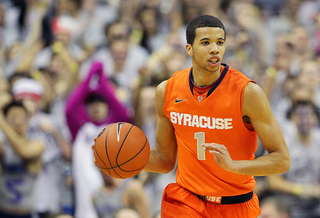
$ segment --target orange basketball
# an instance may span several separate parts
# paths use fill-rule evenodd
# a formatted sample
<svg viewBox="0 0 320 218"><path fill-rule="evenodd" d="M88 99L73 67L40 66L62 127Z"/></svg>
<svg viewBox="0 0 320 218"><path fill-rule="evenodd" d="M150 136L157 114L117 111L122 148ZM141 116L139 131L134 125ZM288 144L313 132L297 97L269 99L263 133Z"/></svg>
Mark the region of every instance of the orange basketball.
<svg viewBox="0 0 320 218"><path fill-rule="evenodd" d="M143 170L147 163L149 159L150 153L150 146L147 138L143 132L136 126L132 124L123 122L115 123L108 126L101 131L95 140L95 143L93 147L95 160L95 164L99 166L100 170L106 174L115 178L123 179L132 177L136 175Z"/></svg>

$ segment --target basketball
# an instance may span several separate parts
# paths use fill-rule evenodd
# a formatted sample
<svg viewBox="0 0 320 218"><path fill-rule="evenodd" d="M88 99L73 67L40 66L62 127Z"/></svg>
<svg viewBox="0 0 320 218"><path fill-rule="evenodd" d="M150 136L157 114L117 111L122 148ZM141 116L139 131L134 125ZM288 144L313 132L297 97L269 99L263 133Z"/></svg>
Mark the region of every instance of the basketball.
<svg viewBox="0 0 320 218"><path fill-rule="evenodd" d="M103 129L98 135L95 139L95 143L92 147L94 151L95 164L106 174L114 178L124 179L132 177L136 175L143 170L147 163L149 159L150 153L150 146L147 138L141 129L136 126L132 124L123 122L111 124Z"/></svg>

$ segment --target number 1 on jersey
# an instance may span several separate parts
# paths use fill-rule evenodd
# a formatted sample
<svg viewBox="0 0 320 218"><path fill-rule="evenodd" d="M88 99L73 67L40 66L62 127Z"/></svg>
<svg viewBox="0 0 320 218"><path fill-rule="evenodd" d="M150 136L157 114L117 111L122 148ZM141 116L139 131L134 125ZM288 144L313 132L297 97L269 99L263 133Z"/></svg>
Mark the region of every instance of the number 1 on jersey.
<svg viewBox="0 0 320 218"><path fill-rule="evenodd" d="M203 132L196 132L194 136L194 137L197 141L197 151L198 159L201 160L206 160L205 154L204 147L201 146L201 144L205 143L205 133Z"/></svg>

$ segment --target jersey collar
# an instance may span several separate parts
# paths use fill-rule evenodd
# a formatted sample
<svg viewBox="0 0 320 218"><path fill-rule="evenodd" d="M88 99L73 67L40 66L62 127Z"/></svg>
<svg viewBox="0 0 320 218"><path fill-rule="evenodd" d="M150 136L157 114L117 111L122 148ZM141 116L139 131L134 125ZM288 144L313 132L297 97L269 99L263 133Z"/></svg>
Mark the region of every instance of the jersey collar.
<svg viewBox="0 0 320 218"><path fill-rule="evenodd" d="M215 84L210 88L208 92L207 97L216 89L223 79L227 72L229 68L229 66L227 64L223 63L220 64L224 66L225 66L225 67L219 78ZM189 85L192 95L193 93L193 85L192 81L193 73L193 68L191 68L189 75Z"/></svg>

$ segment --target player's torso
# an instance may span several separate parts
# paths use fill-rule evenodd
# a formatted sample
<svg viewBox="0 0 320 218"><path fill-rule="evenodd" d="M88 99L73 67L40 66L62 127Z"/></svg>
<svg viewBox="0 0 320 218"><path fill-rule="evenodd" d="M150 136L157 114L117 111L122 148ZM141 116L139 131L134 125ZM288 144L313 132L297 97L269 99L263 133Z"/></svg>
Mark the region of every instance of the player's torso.
<svg viewBox="0 0 320 218"><path fill-rule="evenodd" d="M243 91L249 80L246 78L238 78L238 72L234 72L226 67L225 71L215 85L209 92L213 92L207 98L202 100L194 97L192 93L192 86L190 80L190 69L185 70L175 75L174 79L167 83L167 93L165 97L164 113L171 121L174 127L178 146L178 165L177 182L182 186L200 195L213 195L226 196L242 194L253 190L254 182L253 177L234 174L225 171L217 165L212 155L207 152L205 153L201 143L218 143L226 146L233 160L253 159L256 146L256 133L247 129L243 124L241 107Z"/></svg>

